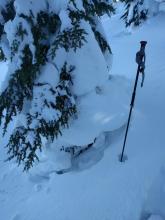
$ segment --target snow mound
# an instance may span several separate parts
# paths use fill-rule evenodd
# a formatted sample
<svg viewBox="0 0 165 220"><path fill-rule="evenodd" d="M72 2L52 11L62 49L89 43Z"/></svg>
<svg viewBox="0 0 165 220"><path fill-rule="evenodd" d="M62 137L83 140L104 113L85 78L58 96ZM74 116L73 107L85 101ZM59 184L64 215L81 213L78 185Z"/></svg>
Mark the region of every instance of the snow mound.
<svg viewBox="0 0 165 220"><path fill-rule="evenodd" d="M54 169L69 169L72 165L72 157L69 153L62 150L64 146L71 147L75 146L83 149L87 147L90 143L94 143L94 139L100 139L101 136L107 132L112 132L122 127L126 123L128 116L130 100L130 85L129 81L125 78L120 76L112 76L102 87L98 87L94 90L82 96L78 96L79 107L79 111L78 118L72 121L70 128L63 130L63 135L61 136L51 144L47 144L44 149L44 153L46 156L47 160L51 160L54 165ZM104 147L105 143L106 142L102 142L102 144L99 144L99 147Z"/></svg>
<svg viewBox="0 0 165 220"><path fill-rule="evenodd" d="M130 104L130 95L128 91L130 85L128 80L123 77L118 76L114 76L105 83L103 87L98 87L94 90L87 94L79 97L79 103L80 101L79 108L80 112L77 120L74 120L72 126L68 129L63 132L63 136L57 140L68 142L69 145L83 145L88 144L94 140L101 132L108 131L112 131L122 126L127 120L129 104Z"/></svg>

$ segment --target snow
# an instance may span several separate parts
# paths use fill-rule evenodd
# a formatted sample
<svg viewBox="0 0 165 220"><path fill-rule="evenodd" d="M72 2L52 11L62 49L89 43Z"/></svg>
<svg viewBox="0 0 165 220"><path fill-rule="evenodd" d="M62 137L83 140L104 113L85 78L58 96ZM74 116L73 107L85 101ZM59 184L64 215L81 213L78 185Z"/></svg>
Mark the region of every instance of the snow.
<svg viewBox="0 0 165 220"><path fill-rule="evenodd" d="M165 210L164 206L165 202L165 180L164 182L165 176L165 167L163 166L159 172L156 178L152 184L152 185L148 193L148 195L144 203L143 213L154 213L155 215L155 216L159 214L160 217L158 219L162 216L162 217L165 216Z"/></svg>
<svg viewBox="0 0 165 220"><path fill-rule="evenodd" d="M57 175L55 171L54 160L54 151L50 150L49 155L42 155L41 162L28 173L23 173L13 162L7 163L3 163L6 156L6 151L2 146L0 149L0 215L3 220L55 220L139 220L143 219L154 220L160 220L165 219L165 168L164 157L165 153L164 142L164 135L165 89L164 83L165 79L165 66L164 62L165 42L165 30L164 26L165 14L161 12L159 15L149 19L145 24L131 33L124 29L124 24L119 19L120 15L113 16L111 20L104 18L103 23L114 54L111 80L107 80L106 86L102 88L102 83L94 83L99 81L99 76L95 75L93 89L98 85L97 92L94 90L90 91L87 78L82 79L83 86L76 91L83 91L78 95L81 100L79 108L82 109L79 120L73 123L72 131L66 130L63 141L71 143L73 140L72 134L80 144L86 144L85 140L90 140L88 135L94 133L98 134L104 130L104 133L100 134L98 142L88 151L83 154L77 159L72 159L72 168L62 175ZM147 58L146 63L146 75L143 89L138 86L136 101L126 147L126 153L128 160L123 163L118 162L118 157L121 152L124 132L123 127L119 129L125 122L128 115L131 91L130 84L133 88L137 65L135 62L135 54L139 49L141 40L148 40L146 51ZM3 147L7 142L7 135L0 140ZM6 64L0 64L1 72L6 68ZM82 96L84 87L87 92L86 99ZM100 61L100 57L94 68L99 68ZM71 166L70 161L66 161L66 167ZM9 131L15 126L11 123ZM103 146L104 139L106 139L106 145ZM88 114L85 112L85 108L89 110ZM89 59L89 55L83 64ZM1 81L5 76L1 75ZM50 162L46 157L50 156ZM98 112L94 114L96 108ZM109 102L106 101L109 96ZM45 76L44 80L48 80ZM94 128L91 132L91 127Z"/></svg>
<svg viewBox="0 0 165 220"><path fill-rule="evenodd" d="M148 219L151 220L161 220L163 219L159 216L157 215L153 215Z"/></svg>
<svg viewBox="0 0 165 220"><path fill-rule="evenodd" d="M118 128L126 122L128 113L128 106L125 104L129 102L129 98L127 90L129 83L123 78L118 76L111 79L107 81L107 82L101 90L101 94L97 94L96 91L93 91L88 94L79 97L79 111L78 120L74 121L70 129L66 129L63 134L61 138L72 145L84 145L90 143L103 131L112 131Z"/></svg>
<svg viewBox="0 0 165 220"><path fill-rule="evenodd" d="M99 47L97 42L93 40L95 38L90 26L86 24L87 25L83 24L83 26L88 34L86 37L86 39L88 43L84 43L83 50L77 50L75 54L75 52L68 53L68 57L71 64L74 63L76 67L76 73L74 76L74 91L73 89L74 94L78 95L79 96L88 93L93 90L96 86L100 86L106 82L108 78L106 63L101 51Z"/></svg>
<svg viewBox="0 0 165 220"><path fill-rule="evenodd" d="M57 70L55 66L51 63L47 63L46 66L43 67L41 71L42 71L42 74L37 81L39 83L47 83L51 85L52 87L58 83L59 79L59 75ZM53 78L52 76L53 74Z"/></svg>
<svg viewBox="0 0 165 220"><path fill-rule="evenodd" d="M5 79L6 74L8 69L7 65L8 64L4 62L0 62L0 88L2 84Z"/></svg>
<svg viewBox="0 0 165 220"><path fill-rule="evenodd" d="M26 14L24 15L28 15L30 14L30 10L32 7L34 12L35 11L36 13L41 11L46 8L46 4L45 0L40 0L40 1L39 5L37 1L36 1L32 3L32 1L30 0L26 0L23 5L21 0L16 0L14 3L14 5L16 9L18 14L21 13Z"/></svg>
<svg viewBox="0 0 165 220"><path fill-rule="evenodd" d="M165 2L162 2L159 6L159 10L161 11L165 11Z"/></svg>

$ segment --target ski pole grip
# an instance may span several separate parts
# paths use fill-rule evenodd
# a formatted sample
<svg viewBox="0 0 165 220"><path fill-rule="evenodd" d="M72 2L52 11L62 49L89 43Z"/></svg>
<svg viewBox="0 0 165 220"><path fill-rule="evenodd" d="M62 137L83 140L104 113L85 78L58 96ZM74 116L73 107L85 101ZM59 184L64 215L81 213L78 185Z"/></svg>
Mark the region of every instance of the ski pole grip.
<svg viewBox="0 0 165 220"><path fill-rule="evenodd" d="M136 63L141 66L143 61L143 59L145 56L145 47L147 43L147 41L140 41L141 46L140 51L137 52L136 57Z"/></svg>
<svg viewBox="0 0 165 220"><path fill-rule="evenodd" d="M141 41L140 44L141 44L141 48L145 49L147 42L148 41Z"/></svg>

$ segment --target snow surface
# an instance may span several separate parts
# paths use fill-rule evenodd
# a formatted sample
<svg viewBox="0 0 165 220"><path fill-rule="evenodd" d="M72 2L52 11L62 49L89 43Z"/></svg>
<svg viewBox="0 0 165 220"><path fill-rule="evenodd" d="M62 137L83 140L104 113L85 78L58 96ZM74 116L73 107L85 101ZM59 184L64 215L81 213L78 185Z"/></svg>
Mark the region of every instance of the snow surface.
<svg viewBox="0 0 165 220"><path fill-rule="evenodd" d="M0 65L0 88L2 84L5 79L6 74L8 69L7 64L5 62L1 62Z"/></svg>
<svg viewBox="0 0 165 220"><path fill-rule="evenodd" d="M118 156L121 151L123 140L123 127L113 132L108 133L110 128L100 135L99 141L88 151L80 156L77 160L73 160L73 169L67 170L68 172L62 175L55 174L53 159L48 162L47 158L42 158L41 163L28 173L23 173L13 162L5 163L6 153L2 146L0 150L0 219L7 220L103 220L160 220L165 219L165 174L164 170L165 160L164 136L165 88L164 84L165 78L165 65L164 61L165 45L165 13L160 13L159 15L152 18L139 28L131 33L124 29L124 26L118 15L113 16L111 20L104 18L103 23L111 45L114 56L113 61L113 67L111 71L112 77L111 81L107 82L107 86L105 90L99 90L105 94L110 93L112 88L108 83L113 83L113 80L117 80L116 84L119 82L118 91L112 90L115 94L110 101L111 103L106 103L104 99L102 104L106 108L108 104L112 105L112 118L115 110L124 113L120 108L127 103L124 110L128 110L130 100L127 98L123 99L124 92L119 89L126 87L130 95L130 80L132 87L134 80L137 66L135 62L135 55L139 48L139 41L144 40L148 41L146 53L147 54L146 73L145 83L143 88L138 87L138 90L133 118L126 148L126 153L129 159L122 164L118 160ZM92 108L101 101L99 95L94 97L93 103L85 103L81 102L84 107L88 104L91 111L89 118L91 124L93 119L99 120L99 127L105 123L113 129L118 128L119 124L115 125L116 122L120 122L121 127L125 120L122 116L115 120L114 124L108 123L111 118L101 114L101 105L99 115L92 115ZM90 126L84 128L85 132L81 135L87 135L90 130ZM1 141L1 146L5 145L8 137L4 137ZM113 101L119 103L118 108L113 110ZM102 139L106 139L106 145L102 147ZM7 68L2 63L0 69ZM9 126L11 131L15 122ZM66 141L69 136L66 131Z"/></svg>

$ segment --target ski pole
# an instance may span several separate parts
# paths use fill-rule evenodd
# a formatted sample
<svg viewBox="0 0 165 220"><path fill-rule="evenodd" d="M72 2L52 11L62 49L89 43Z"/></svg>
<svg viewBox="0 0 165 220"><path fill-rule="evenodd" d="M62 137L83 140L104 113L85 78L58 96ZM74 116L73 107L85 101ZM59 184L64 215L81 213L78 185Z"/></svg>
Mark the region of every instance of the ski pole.
<svg viewBox="0 0 165 220"><path fill-rule="evenodd" d="M138 65L136 77L133 91L132 95L132 99L131 99L129 115L126 129L124 140L122 151L121 157L120 158L120 162L123 162L123 158L125 149L126 143L129 127L131 116L134 105L136 94L137 85L140 72L142 75L142 80L141 87L143 87L144 79L145 62L146 58L145 53L145 49L147 42L148 41L141 41L140 43L141 45L140 50L137 52L136 57L136 62Z"/></svg>

